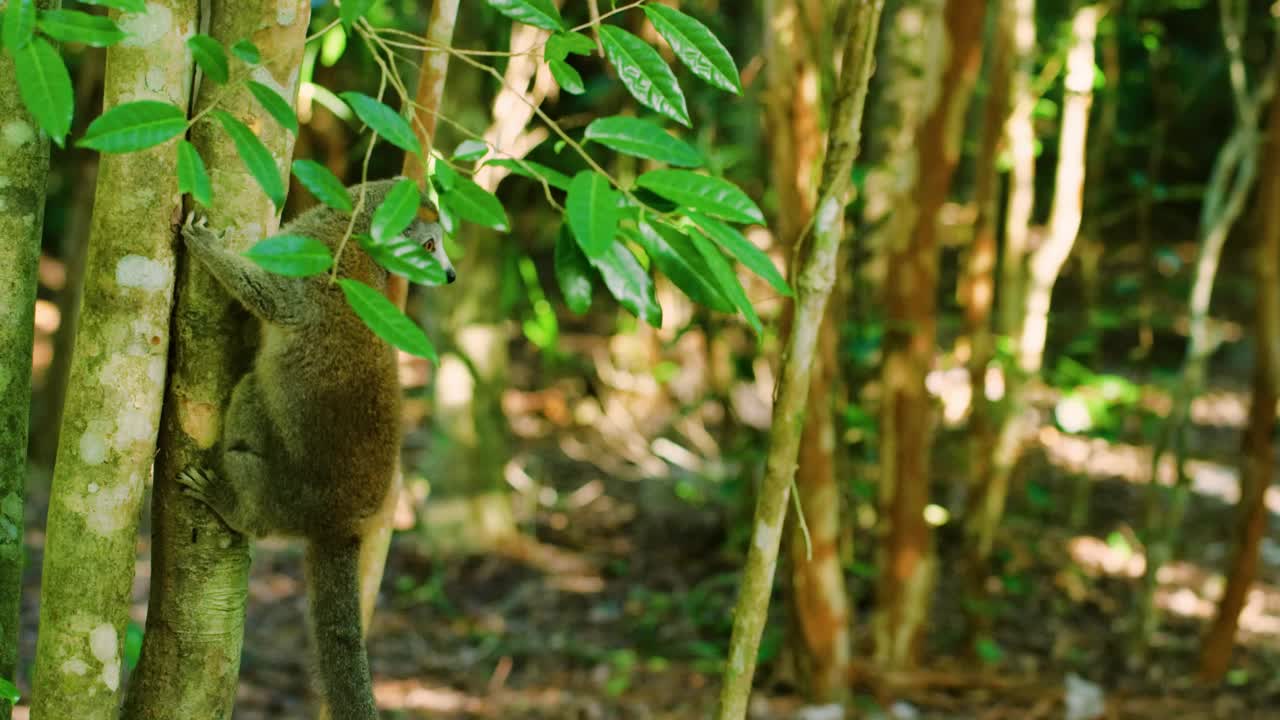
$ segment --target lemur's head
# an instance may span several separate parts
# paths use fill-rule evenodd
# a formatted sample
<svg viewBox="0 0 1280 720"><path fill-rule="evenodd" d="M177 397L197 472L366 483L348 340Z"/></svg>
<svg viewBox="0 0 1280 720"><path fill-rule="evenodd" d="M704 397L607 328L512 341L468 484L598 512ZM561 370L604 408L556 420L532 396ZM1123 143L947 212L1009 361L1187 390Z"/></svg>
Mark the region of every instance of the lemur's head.
<svg viewBox="0 0 1280 720"><path fill-rule="evenodd" d="M406 235L416 241L433 257L440 263L445 272L447 282L452 284L456 279L456 272L448 257L444 245L444 233L443 228L439 221L439 213L435 205L428 198L423 197L415 218L406 231Z"/></svg>

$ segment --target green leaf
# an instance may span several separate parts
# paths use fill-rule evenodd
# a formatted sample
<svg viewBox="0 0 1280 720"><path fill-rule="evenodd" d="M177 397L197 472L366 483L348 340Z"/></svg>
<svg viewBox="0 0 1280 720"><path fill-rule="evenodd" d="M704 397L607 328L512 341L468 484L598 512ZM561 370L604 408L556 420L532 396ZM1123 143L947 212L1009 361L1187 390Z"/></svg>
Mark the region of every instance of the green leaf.
<svg viewBox="0 0 1280 720"><path fill-rule="evenodd" d="M520 22L550 31L564 30L564 23L557 9L549 0L488 0L488 4L507 17Z"/></svg>
<svg viewBox="0 0 1280 720"><path fill-rule="evenodd" d="M5 12L2 38L5 46L12 54L26 47L33 37L37 19L37 8L34 0L9 0Z"/></svg>
<svg viewBox="0 0 1280 720"><path fill-rule="evenodd" d="M580 95L585 92L585 86L582 78L578 71L569 65L564 60L552 59L548 63L552 75L561 89L571 94Z"/></svg>
<svg viewBox="0 0 1280 720"><path fill-rule="evenodd" d="M468 139L460 143L456 148L453 155L453 159L465 162L478 160L488 152L488 146L485 142L472 139Z"/></svg>
<svg viewBox="0 0 1280 720"><path fill-rule="evenodd" d="M68 71L57 51L49 42L39 37L33 37L22 47L12 51L20 95L26 107L42 128L58 146L62 147L69 131L74 109L74 96ZM10 22L6 19L6 29Z"/></svg>
<svg viewBox="0 0 1280 720"><path fill-rule="evenodd" d="M568 222L578 243L589 258L595 259L603 256L614 243L619 218L618 201L619 195L610 185L608 179L593 171L581 171L574 176L569 189L566 204Z"/></svg>
<svg viewBox="0 0 1280 720"><path fill-rule="evenodd" d="M71 10L59 10L40 11L38 25L44 34L61 41L79 43L96 47L106 47L116 44L125 37L125 33L108 17Z"/></svg>
<svg viewBox="0 0 1280 720"><path fill-rule="evenodd" d="M373 4L373 0L344 0L341 5L340 10L340 18L344 27L349 28L366 15Z"/></svg>
<svg viewBox="0 0 1280 720"><path fill-rule="evenodd" d="M281 208L285 200L286 190L273 157L261 141L248 127L225 111L215 110L210 114L216 118L233 141L244 164L273 203L277 209Z"/></svg>
<svg viewBox="0 0 1280 720"><path fill-rule="evenodd" d="M92 122L76 145L110 153L123 153L145 149L162 143L185 132L187 128L187 117L184 111L173 104L149 100L121 104L110 109Z"/></svg>
<svg viewBox="0 0 1280 720"><path fill-rule="evenodd" d="M734 307L719 289L710 269L699 252L690 241L688 237L673 229L662 225L655 226L647 222L641 221L638 232L630 229L623 232L643 248L661 271L692 300L699 304L721 312L734 312Z"/></svg>
<svg viewBox="0 0 1280 720"><path fill-rule="evenodd" d="M349 304L356 313L376 335L392 345L412 355L429 359L434 363L438 362L436 351L424 332L380 292L358 281L350 279L339 279L339 284Z"/></svg>
<svg viewBox="0 0 1280 720"><path fill-rule="evenodd" d="M732 304L742 313L749 325L759 336L763 332L763 327L760 319L731 265L716 246L700 232L695 230L687 235L701 255L710 271L721 294L729 299Z"/></svg>
<svg viewBox="0 0 1280 720"><path fill-rule="evenodd" d="M454 179L452 186L441 195L441 201L459 218L475 224L505 232L509 230L509 222L501 202L491 193L485 190L469 178L459 176Z"/></svg>
<svg viewBox="0 0 1280 720"><path fill-rule="evenodd" d="M298 130L298 120L289 102L284 99L278 92L267 86L255 81L247 81L248 89L262 107L285 129L296 136Z"/></svg>
<svg viewBox="0 0 1280 720"><path fill-rule="evenodd" d="M726 180L685 170L657 170L643 174L636 180L636 184L683 206L714 216L741 223L763 223L764 219L760 210L752 200L739 188Z"/></svg>
<svg viewBox="0 0 1280 720"><path fill-rule="evenodd" d="M653 123L632 117L615 116L598 119L589 124L585 133L585 139L597 142L617 151L634 156L651 159L677 166L694 167L702 165L702 159L695 149L666 132L663 128Z"/></svg>
<svg viewBox="0 0 1280 720"><path fill-rule="evenodd" d="M644 13L680 59L694 74L716 87L740 95L742 90L740 78L732 57L718 38L701 22L673 8L657 4L648 4L643 7Z"/></svg>
<svg viewBox="0 0 1280 720"><path fill-rule="evenodd" d="M421 204L421 195L418 186L411 180L406 179L397 182L387 194L380 206L375 210L371 223L371 234L378 243L384 243L402 234L414 219Z"/></svg>
<svg viewBox="0 0 1280 720"><path fill-rule="evenodd" d="M505 158L487 160L484 165L494 165L508 169L513 174L536 180L545 180L549 185L558 189L568 191L571 181L568 176L554 169L533 161L523 160L523 161Z"/></svg>
<svg viewBox="0 0 1280 720"><path fill-rule="evenodd" d="M590 55L596 48L596 44L588 37L578 32L558 32L549 37L544 48L544 57L549 60L565 60L570 53L581 55Z"/></svg>
<svg viewBox="0 0 1280 720"><path fill-rule="evenodd" d="M255 44L247 39L241 39L231 46L231 53L245 63L253 65L259 64L261 60L261 55L259 50Z"/></svg>
<svg viewBox="0 0 1280 720"><path fill-rule="evenodd" d="M390 238L382 242L375 241L371 235L362 234L358 236L361 247L379 264L390 271L403 276L414 283L431 286L444 285L447 279L443 266L416 241L400 236Z"/></svg>
<svg viewBox="0 0 1280 720"><path fill-rule="evenodd" d="M710 238L751 271L768 282L776 291L785 296L792 296L792 290L771 259L734 228L718 220L690 211L687 216Z"/></svg>
<svg viewBox="0 0 1280 720"><path fill-rule="evenodd" d="M592 299L591 267L586 257L576 243L567 225L562 225L558 234L554 254L554 267L556 277L569 309L576 314L582 314L589 309Z"/></svg>
<svg viewBox="0 0 1280 720"><path fill-rule="evenodd" d="M318 240L306 236L290 234L283 234L263 239L243 254L268 271L291 277L305 277L323 272L332 267L333 259L328 247Z"/></svg>
<svg viewBox="0 0 1280 720"><path fill-rule="evenodd" d="M197 34L189 38L186 42L192 53L195 60L201 69L210 79L219 84L225 84L229 77L229 64L223 45L209 35Z"/></svg>
<svg viewBox="0 0 1280 720"><path fill-rule="evenodd" d="M8 702L12 705L16 705L21 696L20 692L15 684L6 678L0 677L0 699Z"/></svg>
<svg viewBox="0 0 1280 720"><path fill-rule="evenodd" d="M350 105L358 117L375 132L397 147L422 157L423 151L420 142L413 132L408 122L391 108L371 97L357 92L344 92L339 96Z"/></svg>
<svg viewBox="0 0 1280 720"><path fill-rule="evenodd" d="M350 213L353 209L353 204L349 194L339 179L324 166L317 162L305 159L293 161L292 172L305 187L319 200L326 205L337 210Z"/></svg>
<svg viewBox="0 0 1280 720"><path fill-rule="evenodd" d="M684 96L671 70L654 49L638 37L618 27L611 25L601 25L600 36L608 59L615 66L624 85L636 100L648 107L687 126L691 126Z"/></svg>
<svg viewBox="0 0 1280 720"><path fill-rule="evenodd" d="M660 327L662 322L662 310L655 297L653 281L629 249L621 243L612 243L606 252L596 258L588 258L592 265L599 271L606 286L612 294L624 308L653 327Z"/></svg>
<svg viewBox="0 0 1280 720"><path fill-rule="evenodd" d="M126 12L140 13L146 11L145 0L80 0L84 4L114 8Z"/></svg>
<svg viewBox="0 0 1280 720"><path fill-rule="evenodd" d="M196 148L189 141L181 140L178 145L178 155L177 170L180 192L189 193L196 202L207 207L212 203L212 192L211 181L203 161Z"/></svg>
<svg viewBox="0 0 1280 720"><path fill-rule="evenodd" d="M434 164L432 179L440 192L447 192L453 188L459 176L457 172L447 163L438 162Z"/></svg>

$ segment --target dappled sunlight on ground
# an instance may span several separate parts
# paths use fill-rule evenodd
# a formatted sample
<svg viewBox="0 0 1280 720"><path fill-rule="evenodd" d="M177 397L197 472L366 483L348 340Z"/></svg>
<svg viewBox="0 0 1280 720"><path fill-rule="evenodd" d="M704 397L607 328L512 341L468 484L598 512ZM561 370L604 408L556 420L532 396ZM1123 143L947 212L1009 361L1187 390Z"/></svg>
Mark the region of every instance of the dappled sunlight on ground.
<svg viewBox="0 0 1280 720"><path fill-rule="evenodd" d="M1183 617L1196 618L1207 622L1212 618L1224 588L1224 576L1195 563L1176 560L1161 568L1157 575L1156 605L1163 610ZM1068 550L1075 563L1092 576L1104 575L1134 579L1142 577L1147 566L1143 551L1125 542L1109 542L1093 536L1077 536L1068 541ZM1245 640L1267 638L1280 639L1280 586L1255 582L1240 617L1240 628Z"/></svg>
<svg viewBox="0 0 1280 720"><path fill-rule="evenodd" d="M1121 479L1132 483L1145 484L1150 481L1153 449L1149 446L1141 446L1067 434L1046 425L1038 432L1038 439L1050 463L1070 473L1084 475L1097 479ZM1193 492L1231 504L1239 500L1239 471L1236 467L1213 461L1196 459L1187 461L1186 467ZM1176 475L1175 461L1171 453L1163 458L1158 471L1159 481L1165 485L1173 485ZM1266 496L1267 507L1274 513L1280 513L1280 488L1273 487L1268 489Z"/></svg>

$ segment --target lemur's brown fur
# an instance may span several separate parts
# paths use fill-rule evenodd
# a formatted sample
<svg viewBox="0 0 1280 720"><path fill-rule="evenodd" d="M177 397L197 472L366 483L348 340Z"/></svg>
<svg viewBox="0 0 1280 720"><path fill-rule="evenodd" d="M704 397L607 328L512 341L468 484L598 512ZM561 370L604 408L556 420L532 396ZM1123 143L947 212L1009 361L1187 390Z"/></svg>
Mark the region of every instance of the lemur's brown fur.
<svg viewBox="0 0 1280 720"><path fill-rule="evenodd" d="M228 251L213 232L189 221L182 231L189 253L262 323L262 341L251 370L236 384L227 414L217 467L185 469L178 479L186 491L209 505L232 529L251 536L280 535L303 537L309 541L306 559L311 608L310 619L323 695L335 720L372 720L377 718L369 666L361 630L359 550L391 485L400 446L399 412L400 390L395 352L350 309L340 288L326 273L302 279L271 274L241 255ZM350 215L320 206L295 218L280 232L315 237L335 252L350 223ZM388 276L352 239L342 249L338 274L384 291ZM406 232L443 261L451 281L454 275L443 252L433 207L425 200L418 217ZM367 182L363 206L356 216L353 234L368 233L372 216L396 181ZM347 189L355 203L361 187Z"/></svg>

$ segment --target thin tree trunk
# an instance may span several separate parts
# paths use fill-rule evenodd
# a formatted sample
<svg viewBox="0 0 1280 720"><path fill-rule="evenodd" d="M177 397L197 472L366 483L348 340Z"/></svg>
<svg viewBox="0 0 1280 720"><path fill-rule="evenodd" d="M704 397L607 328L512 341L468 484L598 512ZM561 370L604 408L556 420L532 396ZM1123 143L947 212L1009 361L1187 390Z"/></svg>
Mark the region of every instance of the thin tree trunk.
<svg viewBox="0 0 1280 720"><path fill-rule="evenodd" d="M174 279L174 231L181 214L176 174L176 144L168 143L146 151L101 157L79 328L71 368L47 523L32 715L33 720L116 718L120 689L123 641L136 559L138 513L152 468L168 353L169 325ZM191 70L184 29L195 27L195 0L169 0L148 5L149 23L168 23L168 30L109 48L104 83L104 109L143 98L188 105Z"/></svg>
<svg viewBox="0 0 1280 720"><path fill-rule="evenodd" d="M846 690L851 650L848 599L838 552L841 498L835 475L835 434L832 393L836 372L837 314L831 306L823 316L810 382L809 411L800 444L795 486L810 534L805 538L798 523L791 522L787 540L790 580L791 649L800 682L809 701L825 703L840 700ZM804 39L817 36L826 11L812 0L773 0L765 3L765 21L769 28L766 66L769 88L764 110L770 139L772 184L778 195L779 210L774 230L784 246L795 249L806 225L812 221L823 140L820 124L821 83L816 54L822 52Z"/></svg>
<svg viewBox="0 0 1280 720"><path fill-rule="evenodd" d="M367 634L371 623L392 537L392 514L403 484L403 471L399 467L380 515L380 528L366 537L362 545L360 558L362 631ZM436 124L436 110L441 106L447 73L449 54L442 51L426 51L422 61L414 105L411 109L413 131L428 154L433 146ZM433 2L426 40L431 44L446 47L451 45L457 18L458 0L440 0ZM406 152L402 168L403 174L419 183L420 189L427 189L426 169L416 154ZM407 279L392 273L388 278L387 295L402 311L406 305L408 289Z"/></svg>
<svg viewBox="0 0 1280 720"><path fill-rule="evenodd" d="M1035 200L1035 130L1033 119L1035 99L1032 87L1037 45L1035 18L1035 0L1009 0L1002 10L1012 28L1014 69L1011 84L1011 109L1006 131L1011 160L1004 242L1000 272L997 325L997 335L1014 339L1020 331L1024 309L1026 274L1025 260L1030 248L1029 236Z"/></svg>
<svg viewBox="0 0 1280 720"><path fill-rule="evenodd" d="M458 266L459 286L444 291L426 319L450 336L452 350L442 354L439 374L435 381L435 413L433 419L448 444L433 451L428 463L433 484L432 503L438 512L428 510L426 531L431 540L450 552L483 552L515 536L515 519L502 474L511 454L507 445L508 427L501 408L501 393L507 381L509 323L499 302L506 243L491 230L473 229L467 253ZM485 141L501 150L503 157L522 157L537 144L529 139L540 136L525 131L534 114L533 107L542 103L555 87L545 70L540 72L540 56L525 52L543 42L547 32L527 25L514 25L509 44L513 54L503 74L503 85L493 100L490 125L484 133ZM482 167L475 175L476 182L492 193L507 173L502 168Z"/></svg>
<svg viewBox="0 0 1280 720"><path fill-rule="evenodd" d="M1185 437L1191 401L1204 385L1208 361L1222 339L1213 334L1209 324L1210 302L1221 253L1232 227L1242 212L1257 174L1258 115L1273 92L1277 68L1274 62L1253 91L1249 91L1243 49L1247 6L1235 0L1219 0L1223 37L1230 60L1229 68L1236 110L1236 127L1218 155L1207 186L1200 216L1200 246L1194 269L1189 305L1189 337L1180 381L1175 390L1172 407L1153 450L1143 526L1146 555L1145 573L1135 607L1137 621L1130 646L1130 662L1136 662L1143 656L1160 621L1154 600L1159 569L1173 557L1175 544L1190 491L1190 480L1185 471ZM1176 479L1171 493L1166 493L1159 483L1159 469L1163 458L1172 446L1175 454Z"/></svg>
<svg viewBox="0 0 1280 720"><path fill-rule="evenodd" d="M1243 439L1241 466L1241 492L1234 525L1235 545L1225 588L1214 620L1202 643L1199 662L1199 673L1202 679L1219 682L1229 667L1240 615L1257 574L1261 540L1266 534L1269 519L1264 497L1272 482L1274 459L1272 437L1275 421L1280 368L1280 103L1273 103L1269 113L1268 143L1265 152L1261 186L1257 201L1262 227L1255 258L1256 288L1256 331L1254 339L1255 360L1253 394L1249 420Z"/></svg>
<svg viewBox="0 0 1280 720"><path fill-rule="evenodd" d="M996 274L999 177L996 164L1010 111L1009 98L1012 75L1012 24L1008 6L1012 0L1003 0L991 8L995 14L992 41L990 47L988 94L985 105L979 154L975 162L975 182L974 201L978 212L964 276L959 290L968 338L968 365L971 393L971 413L969 421L969 461L971 485L967 503L970 508L983 507L992 488L989 484L996 440L997 410L985 395L986 375L994 356L994 341L991 326ZM972 640L984 636L989 615L984 611L989 549L979 544L981 512L965 512L966 561L965 572L967 601L964 605L969 617Z"/></svg>
<svg viewBox="0 0 1280 720"><path fill-rule="evenodd" d="M1000 333L1016 339L1016 362L1005 368L1006 406L1000 415L993 453L979 500L970 509L966 524L974 562L984 565L991 552L1007 499L1011 476L1031 427L1026 392L1030 379L1039 373L1043 357L1053 286L1078 236L1082 212L1088 120L1092 96L1096 27L1105 9L1101 4L1078 8L1072 22L1072 42L1067 63L1066 92L1048 236L1024 264L1026 235L1031 209L1033 183L1028 184L1034 158L1029 154L1035 137L1030 134L1029 116L1020 115L1032 105L1026 76L1015 76L1015 108L1009 124L1015 159L1021 154L1033 162L1021 170L1014 164L1002 279L1009 282L1000 318ZM1014 0L1015 47L1019 55L1026 50L1024 33L1029 32L1033 40L1033 10L1028 0ZM980 617L978 637L984 630Z"/></svg>
<svg viewBox="0 0 1280 720"><path fill-rule="evenodd" d="M876 36L883 4L881 0L849 0L846 11L855 13L846 37L836 38L835 47L843 47L843 60L834 100L816 219L799 250L800 265L793 268L796 310L782 359L780 381L776 392L765 477L757 500L752 537L734 617L734 625L717 717L721 720L742 720L746 716L760 639L766 621L780 541L803 428L814 354L825 307L835 282L836 261L842 237L842 215L852 167L861 141L861 122L869 77L873 67Z"/></svg>
<svg viewBox="0 0 1280 720"><path fill-rule="evenodd" d="M985 3L974 0L949 0L943 8L928 2L921 7L924 42L945 48L941 67L925 68L923 87L924 120L916 133L916 176L910 202L889 241L881 423L881 509L888 529L882 546L873 627L876 663L886 670L909 668L917 661L934 581L936 561L924 512L929 496L929 465L934 409L924 382L935 352L939 212L946 199L959 155L965 112L981 59L981 40Z"/></svg>
<svg viewBox="0 0 1280 720"><path fill-rule="evenodd" d="M14 64L9 54L0 54L0 126L7 128L10 141L0 152L0 176L7 180L0 192L0 678L16 681L23 564L24 491L27 474L28 416L31 399L31 369L34 334L34 313L45 201L45 189L49 171L49 148L47 136L36 130L36 124L20 101ZM6 700L0 700L0 720L9 720L13 706ZM41 9L48 9L54 3L42 2Z"/></svg>
<svg viewBox="0 0 1280 720"><path fill-rule="evenodd" d="M135 720L230 717L237 686L249 561L246 538L228 530L205 505L181 494L174 478L185 466L213 464L224 410L247 361L247 315L207 272L184 258L180 271L174 323L173 364L168 383L153 498L152 575L147 623L141 656L126 703L124 717ZM243 38L251 39L269 61L253 78L275 86L282 96L291 100L296 96L299 68L311 7L305 0L213 0L207 32L227 47ZM214 185L213 205L201 210L229 248L243 250L275 231L279 222L272 205L242 163L230 139L209 119L193 126L190 139L207 162ZM261 118L260 108L243 86L229 92L205 78L193 107L198 111L216 100L220 108L243 120ZM282 178L287 178L294 137L272 122L255 122L260 137L276 158Z"/></svg>

